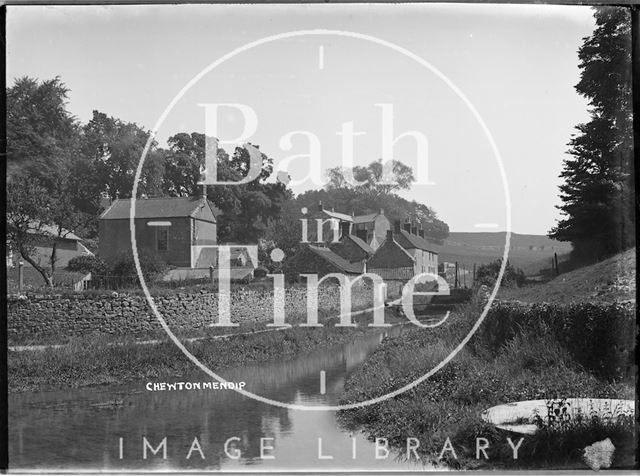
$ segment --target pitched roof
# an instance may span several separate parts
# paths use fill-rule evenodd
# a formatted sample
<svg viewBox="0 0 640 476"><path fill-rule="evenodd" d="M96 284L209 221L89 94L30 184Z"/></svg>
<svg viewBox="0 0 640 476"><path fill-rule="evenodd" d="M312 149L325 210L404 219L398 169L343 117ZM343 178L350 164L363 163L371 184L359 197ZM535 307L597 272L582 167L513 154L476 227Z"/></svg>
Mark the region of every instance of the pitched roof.
<svg viewBox="0 0 640 476"><path fill-rule="evenodd" d="M381 213L378 212L374 213L370 213L370 214L354 216L353 219L354 223L358 224L359 223L366 223L374 221L374 219Z"/></svg>
<svg viewBox="0 0 640 476"><path fill-rule="evenodd" d="M403 248L408 249L412 248L424 250L433 253L438 254L433 249L432 245L428 241L421 237L408 232L405 230L400 230L400 232L394 232L394 237L397 241Z"/></svg>
<svg viewBox="0 0 640 476"><path fill-rule="evenodd" d="M347 273L359 274L363 272L363 265L358 263L351 263L338 255L334 252L327 248L310 245L307 248L313 253L322 258L340 270Z"/></svg>
<svg viewBox="0 0 640 476"><path fill-rule="evenodd" d="M324 209L322 211L329 216L340 220L349 222L353 222L353 216L337 212Z"/></svg>
<svg viewBox="0 0 640 476"><path fill-rule="evenodd" d="M345 236L344 236L340 239L349 239L352 241L368 254L372 255L374 252L373 248L363 240L357 236L355 235L350 234Z"/></svg>
<svg viewBox="0 0 640 476"><path fill-rule="evenodd" d="M200 197L173 197L169 198L159 198L137 199L135 205L135 214L136 218L153 218L188 217L193 215L199 208L203 202ZM111 206L104 211L100 217L101 220L118 219L129 219L131 206L131 199L118 199L113 202ZM215 217L222 213L208 201L207 202Z"/></svg>
<svg viewBox="0 0 640 476"><path fill-rule="evenodd" d="M378 268L393 268L413 266L414 258L406 250L403 246L394 239L390 240L386 239L378 248L371 259L369 260L367 265L369 269Z"/></svg>
<svg viewBox="0 0 640 476"><path fill-rule="evenodd" d="M332 243L329 247L329 249L348 261L353 262L361 261L368 258L373 255L373 249L364 241L355 235L347 234L348 235L343 235L337 243Z"/></svg>
<svg viewBox="0 0 640 476"><path fill-rule="evenodd" d="M58 227L54 225L45 224L41 224L37 232L30 230L29 229L29 233L35 233L40 234L49 235L53 237L58 237ZM83 239L78 236L72 232L66 229L62 228L60 238L65 239L77 241L81 241ZM38 222L37 222L33 222L35 227Z"/></svg>

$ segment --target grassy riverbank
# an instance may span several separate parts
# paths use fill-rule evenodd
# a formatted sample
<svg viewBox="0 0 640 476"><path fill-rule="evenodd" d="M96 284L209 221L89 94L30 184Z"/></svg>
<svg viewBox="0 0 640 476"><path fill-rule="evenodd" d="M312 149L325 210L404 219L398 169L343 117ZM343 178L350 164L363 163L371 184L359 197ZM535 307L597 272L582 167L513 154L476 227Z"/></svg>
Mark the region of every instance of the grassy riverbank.
<svg viewBox="0 0 640 476"><path fill-rule="evenodd" d="M43 334L10 335L8 339L8 347L51 346L58 346L74 344L80 341L107 341L114 344L126 344L135 342L160 341L169 339L158 321L156 329L139 332L134 335L122 334L108 334L96 331L88 331L82 336L61 332L50 332ZM237 327L227 327L177 328L171 330L181 340L214 338L234 334L243 334L262 331L269 329L266 321L253 321L249 322L243 322Z"/></svg>
<svg viewBox="0 0 640 476"><path fill-rule="evenodd" d="M164 335L163 341L156 344L142 345L132 339L96 335L73 339L62 347L30 351L9 351L8 357L9 392L40 391L96 385L119 384L134 380L184 375L195 370L194 364ZM355 328L334 327L338 319L332 318L324 320L324 327L314 328L294 327L277 331L238 335L224 339L205 339L185 344L188 350L212 370L245 365L246 364L291 358L301 353L350 341L371 330L367 325L372 319L371 313L363 313L353 319L359 326ZM387 310L386 323L397 323L401 322L391 311Z"/></svg>
<svg viewBox="0 0 640 476"><path fill-rule="evenodd" d="M454 468L478 469L513 468L587 468L581 461L581 448L610 436L616 449L614 466L629 468L635 464L635 441L632 423L620 426L593 425L571 433L549 431L526 437L519 451L519 458L514 461L507 437L516 443L521 436L499 430L480 419L481 412L497 404L525 400L569 397L634 399L634 373L632 369L635 321L633 308L613 304L571 305L556 304L530 307L502 305L490 313L478 332L454 359L432 377L413 389L382 403L339 413L339 420L349 429L362 429L370 438L383 437L404 456L408 437L418 438L420 445L418 452L426 461L438 460L448 437L457 455L445 450L442 461ZM346 382L342 403L351 403L380 396L401 387L423 375L449 354L468 332L480 313L482 302L477 296L473 302L453 315L444 325L435 329L413 329L401 338L388 338ZM488 460L476 458L476 440L480 437L489 439Z"/></svg>

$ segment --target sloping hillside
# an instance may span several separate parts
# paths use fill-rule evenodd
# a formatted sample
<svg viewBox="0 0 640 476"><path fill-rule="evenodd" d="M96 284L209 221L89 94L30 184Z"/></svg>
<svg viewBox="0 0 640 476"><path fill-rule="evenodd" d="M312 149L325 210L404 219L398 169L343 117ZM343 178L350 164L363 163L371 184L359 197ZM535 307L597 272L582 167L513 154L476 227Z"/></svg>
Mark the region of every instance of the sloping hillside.
<svg viewBox="0 0 640 476"><path fill-rule="evenodd" d="M520 289L501 289L500 297L506 299L514 299L527 302L552 302L563 303L575 301L619 302L629 300L635 301L635 295L636 283L635 279L636 269L636 257L635 250L631 249L601 262L572 271L561 275L547 283L527 286Z"/></svg>
<svg viewBox="0 0 640 476"><path fill-rule="evenodd" d="M472 268L474 263L479 265L490 262L502 257L505 243L505 232L451 232L443 245L433 245L434 251L439 252L439 262L453 262L458 261L460 265L464 264L468 269ZM521 268L529 275L537 274L541 268L550 267L554 253L561 255L571 252L571 244L550 239L544 235L528 235L512 233L511 238L509 257L510 262L517 268Z"/></svg>

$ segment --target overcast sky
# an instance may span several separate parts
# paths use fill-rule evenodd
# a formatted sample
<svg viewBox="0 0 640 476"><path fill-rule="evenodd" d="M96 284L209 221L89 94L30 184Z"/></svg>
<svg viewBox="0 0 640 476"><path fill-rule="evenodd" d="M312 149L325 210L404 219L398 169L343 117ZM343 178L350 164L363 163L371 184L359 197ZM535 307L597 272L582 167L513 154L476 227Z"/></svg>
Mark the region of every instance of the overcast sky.
<svg viewBox="0 0 640 476"><path fill-rule="evenodd" d="M556 209L558 177L574 125L588 120L586 101L574 92L579 76L577 49L595 27L590 8L577 6L439 5L185 5L175 6L7 7L7 84L24 75L44 79L60 76L70 90L69 110L85 123L95 109L151 130L176 94L202 70L230 51L262 38L296 30L337 30L369 35L402 48L427 62L431 68L383 44L335 34L310 34L271 41L239 53L207 73L177 101L156 133L162 147L170 135L182 131L204 132L204 103L238 103L250 107L257 115L257 131L249 139L284 168L284 158L309 153L309 135L318 138L314 164L323 170L344 163L342 136L337 135L345 123L353 122L355 135L353 147L355 164L364 165L382 156L382 109L378 103L392 106L395 137L408 130L420 133L428 144L428 178L433 184L415 185L402 196L430 205L453 231L496 231L505 229L505 194L496 159L488 139L472 110L451 85L457 87L484 120L501 154L511 196L513 232L545 234L559 216ZM221 138L238 136L246 122L239 110L221 109L218 130ZM305 179L310 167L304 158L287 162L296 193L318 186ZM418 141L404 136L393 149L394 157L417 169ZM286 136L293 131L305 131L308 135L294 134L288 151ZM494 224L496 228L481 228L479 224Z"/></svg>

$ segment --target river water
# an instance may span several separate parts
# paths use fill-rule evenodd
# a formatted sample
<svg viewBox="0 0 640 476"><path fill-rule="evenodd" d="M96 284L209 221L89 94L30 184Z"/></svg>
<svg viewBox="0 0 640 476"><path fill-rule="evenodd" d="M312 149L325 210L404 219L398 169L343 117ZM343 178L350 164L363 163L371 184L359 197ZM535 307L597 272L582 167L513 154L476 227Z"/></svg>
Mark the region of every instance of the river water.
<svg viewBox="0 0 640 476"><path fill-rule="evenodd" d="M204 373L176 379L166 376L120 386L111 385L53 392L11 394L9 404L9 452L11 469L109 470L213 470L236 471L291 470L426 470L423 466L390 453L387 458L377 458L375 445L359 433L353 434L337 425L334 412L293 410L261 403L230 390L150 391L145 389L147 382L212 381ZM229 381L245 381L249 391L282 402L300 404L337 404L346 378L379 344L386 335L398 335L403 332L402 326L370 332L350 343L305 354L289 360L226 370L222 376ZM147 451L147 460L143 456L144 437L155 450L166 436L167 457ZM320 393L320 371L326 374L325 394ZM225 453L225 440L235 437L227 450L234 458ZM200 452L195 448L186 459L196 437ZM261 441L263 437L264 455L272 458L261 458ZM319 439L322 440L322 456L328 458L319 458Z"/></svg>

